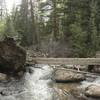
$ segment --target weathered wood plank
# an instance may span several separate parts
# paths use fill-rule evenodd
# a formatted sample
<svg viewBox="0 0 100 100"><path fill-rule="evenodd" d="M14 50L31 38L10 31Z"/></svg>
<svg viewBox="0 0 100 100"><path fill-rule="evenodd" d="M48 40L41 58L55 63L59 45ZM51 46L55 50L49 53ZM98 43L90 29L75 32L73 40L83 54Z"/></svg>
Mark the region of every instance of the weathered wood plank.
<svg viewBox="0 0 100 100"><path fill-rule="evenodd" d="M70 65L100 65L100 58L33 58L33 62L40 64L50 64L57 65L61 64Z"/></svg>

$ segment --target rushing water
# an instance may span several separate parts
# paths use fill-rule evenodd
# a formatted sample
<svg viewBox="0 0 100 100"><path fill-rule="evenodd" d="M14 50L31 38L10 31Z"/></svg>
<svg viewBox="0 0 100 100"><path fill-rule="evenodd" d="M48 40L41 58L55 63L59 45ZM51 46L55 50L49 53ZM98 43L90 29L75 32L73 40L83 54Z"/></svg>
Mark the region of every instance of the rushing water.
<svg viewBox="0 0 100 100"><path fill-rule="evenodd" d="M53 70L51 66L47 65L36 65L32 67L27 67L26 70L25 74L21 80L9 79L11 80L6 80L2 82L0 82L0 100L95 100L95 99L84 97L84 95L79 91L73 91L73 89L75 89L77 90L77 88L85 89L87 87L92 84L100 85L100 79L99 77L92 81L87 81L87 80L80 83L65 83L67 84L59 83L55 83L52 81L53 75ZM74 92L74 94L72 93Z"/></svg>
<svg viewBox="0 0 100 100"><path fill-rule="evenodd" d="M100 76L98 77L93 81L92 82L90 81L83 81L81 87L80 85L81 88L85 88L89 86L90 85L95 85L100 86Z"/></svg>
<svg viewBox="0 0 100 100"><path fill-rule="evenodd" d="M4 82L4 85L3 82L0 86L0 90L2 90L3 91L0 96L0 100L59 100L59 99L55 91L52 86L52 80L51 80L53 73L52 75L53 70L50 66L46 65L36 65L35 67L27 68L27 71L24 76L20 81L16 81Z"/></svg>

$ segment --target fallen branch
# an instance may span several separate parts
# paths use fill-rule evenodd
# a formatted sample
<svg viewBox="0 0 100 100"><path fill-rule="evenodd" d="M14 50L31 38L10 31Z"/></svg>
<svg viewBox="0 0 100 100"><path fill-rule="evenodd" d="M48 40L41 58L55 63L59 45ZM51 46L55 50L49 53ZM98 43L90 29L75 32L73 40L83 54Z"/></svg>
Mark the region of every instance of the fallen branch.
<svg viewBox="0 0 100 100"><path fill-rule="evenodd" d="M72 71L77 73L86 74L88 76L94 75L91 77L96 76L94 77L100 76L100 74L88 72L82 71L77 70L79 71L72 69L68 69L62 68L58 68L55 70L60 69L64 69L68 71Z"/></svg>

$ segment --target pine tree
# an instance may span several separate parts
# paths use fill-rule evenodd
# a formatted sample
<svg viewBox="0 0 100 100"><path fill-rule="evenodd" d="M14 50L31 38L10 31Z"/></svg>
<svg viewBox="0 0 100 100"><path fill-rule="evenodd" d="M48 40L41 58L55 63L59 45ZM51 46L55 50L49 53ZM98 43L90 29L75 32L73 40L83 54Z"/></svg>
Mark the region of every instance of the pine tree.
<svg viewBox="0 0 100 100"><path fill-rule="evenodd" d="M96 23L97 7L97 2L94 0L92 0L90 4L90 13L89 26L89 32L87 33L89 33L88 37L89 41L88 39L89 43L89 47L90 47L89 51L91 54L91 56L95 56L95 52L99 49L99 42L98 37L97 39L98 33Z"/></svg>
<svg viewBox="0 0 100 100"><path fill-rule="evenodd" d="M6 22L4 28L4 32L3 30L4 37L7 36L13 37L18 36L18 34L15 29L14 24L11 17L8 16L6 19Z"/></svg>

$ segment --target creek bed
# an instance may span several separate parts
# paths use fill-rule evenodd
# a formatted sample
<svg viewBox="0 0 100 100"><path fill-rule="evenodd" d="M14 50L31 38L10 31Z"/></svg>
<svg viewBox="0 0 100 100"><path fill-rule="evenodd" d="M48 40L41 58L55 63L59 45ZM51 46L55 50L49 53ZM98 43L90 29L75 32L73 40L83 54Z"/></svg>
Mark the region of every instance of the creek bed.
<svg viewBox="0 0 100 100"><path fill-rule="evenodd" d="M100 85L100 78L99 77L95 79L88 79L87 77L87 80L77 83L73 82L75 83L54 83L54 87L56 88L56 92L57 90L60 94L61 98L61 100L100 100L100 98L94 98L88 97L84 95L84 91L86 88L87 87L90 85L94 84L95 85ZM95 80L93 81L87 81L89 80Z"/></svg>
<svg viewBox="0 0 100 100"><path fill-rule="evenodd" d="M80 93L82 93L77 91L73 92L76 94L71 93L75 90L72 89L84 89L91 84L100 84L100 79L99 77L95 79L89 78L86 79L88 80L83 81L79 83L80 82L72 83L57 83L52 80L53 79L54 71L52 67L48 65L34 65L32 66L28 66L26 69L26 71L23 77L19 80L14 79L6 80L2 82L0 82L0 100L100 100L98 99L88 98L82 94L80 97Z"/></svg>

